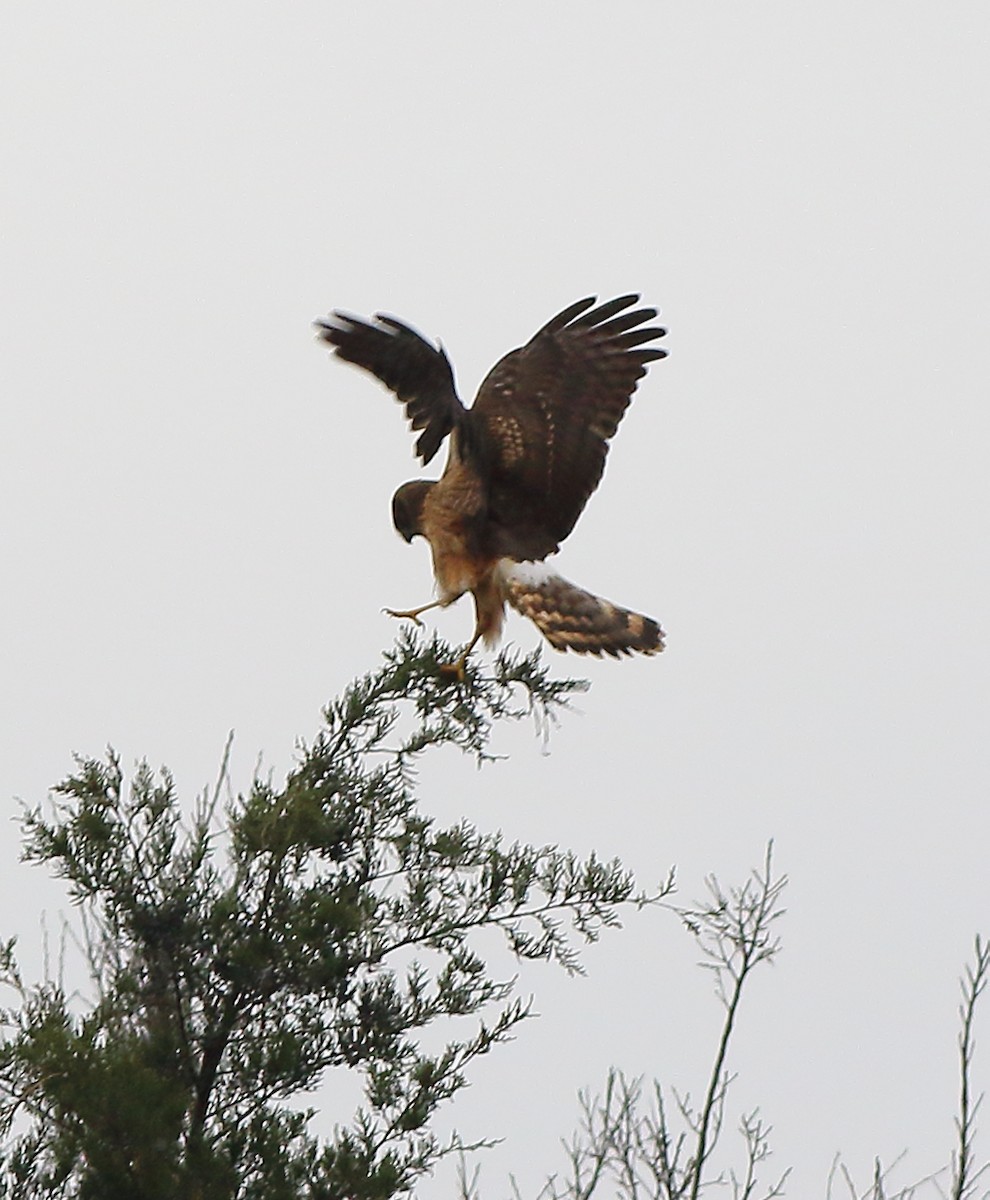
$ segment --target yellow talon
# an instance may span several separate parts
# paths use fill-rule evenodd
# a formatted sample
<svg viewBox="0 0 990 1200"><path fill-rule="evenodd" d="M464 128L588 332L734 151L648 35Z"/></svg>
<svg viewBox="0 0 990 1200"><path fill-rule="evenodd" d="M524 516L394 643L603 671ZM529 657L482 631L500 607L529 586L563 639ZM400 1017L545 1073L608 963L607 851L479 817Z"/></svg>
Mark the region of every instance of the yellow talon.
<svg viewBox="0 0 990 1200"><path fill-rule="evenodd" d="M423 623L419 619L420 614L431 609L444 606L444 601L433 601L410 610L395 610L388 608L383 608L383 612L397 619L407 619L411 620L418 626L422 627Z"/></svg>
<svg viewBox="0 0 990 1200"><path fill-rule="evenodd" d="M418 615L420 610L410 610L406 611L398 610L393 610L389 608L383 608L382 611L393 618L402 619L408 619L414 622L417 627L423 627L423 623Z"/></svg>

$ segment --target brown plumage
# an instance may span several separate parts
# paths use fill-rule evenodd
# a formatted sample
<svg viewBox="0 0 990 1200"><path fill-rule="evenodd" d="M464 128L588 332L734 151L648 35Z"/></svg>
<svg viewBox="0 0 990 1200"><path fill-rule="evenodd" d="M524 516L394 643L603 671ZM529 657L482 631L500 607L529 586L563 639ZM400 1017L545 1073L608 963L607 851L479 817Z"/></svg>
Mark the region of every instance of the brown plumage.
<svg viewBox="0 0 990 1200"><path fill-rule="evenodd" d="M379 314L369 321L337 311L316 323L320 336L342 358L377 376L404 405L413 429L420 432L415 451L426 465L449 435L449 458L441 480L405 483L393 498L393 523L407 541L420 534L430 543L439 596L436 602L394 615L417 619L428 608L448 605L469 590L474 596L477 618L473 639L453 670L460 675L468 653L481 637L493 645L501 633L506 602L531 619L555 648L598 654L655 653L663 648L663 634L655 621L615 606L567 582L542 563L569 534L602 475L610 441L649 362L665 357L666 351L649 345L667 331L647 323L657 316L655 308L633 308L640 297L630 294L595 307L594 297L579 301L556 315L522 347L504 356L490 371L469 410L458 399L448 356L399 320Z"/></svg>

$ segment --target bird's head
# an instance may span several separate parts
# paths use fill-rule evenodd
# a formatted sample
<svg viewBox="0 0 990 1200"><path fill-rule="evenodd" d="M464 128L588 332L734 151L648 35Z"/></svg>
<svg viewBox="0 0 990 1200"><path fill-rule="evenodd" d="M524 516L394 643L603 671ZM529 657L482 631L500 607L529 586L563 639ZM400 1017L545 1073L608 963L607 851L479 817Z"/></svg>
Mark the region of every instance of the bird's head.
<svg viewBox="0 0 990 1200"><path fill-rule="evenodd" d="M430 481L418 480L406 483L397 490L392 501L393 522L396 529L408 544L416 535L423 535L422 518L423 504L428 493L435 484Z"/></svg>

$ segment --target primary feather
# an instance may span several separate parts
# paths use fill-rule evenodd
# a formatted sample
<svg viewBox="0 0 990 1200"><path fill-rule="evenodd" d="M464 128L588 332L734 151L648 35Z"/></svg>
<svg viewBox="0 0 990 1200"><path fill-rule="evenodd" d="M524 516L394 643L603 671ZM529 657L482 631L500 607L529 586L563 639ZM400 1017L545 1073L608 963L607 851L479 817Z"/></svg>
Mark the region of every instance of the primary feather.
<svg viewBox="0 0 990 1200"><path fill-rule="evenodd" d="M635 308L640 296L630 293L599 305L591 296L558 312L524 345L501 358L484 379L473 406L467 410L457 396L452 369L445 352L398 319L378 313L370 321L339 311L316 323L319 333L339 357L371 373L395 394L418 436L415 452L428 464L446 438L452 435L447 467L440 481L416 481L399 489L393 505L396 527L407 540L422 534L430 542L442 605L471 590L478 611L474 640L497 638L506 601L533 620L554 647L598 654L654 653L664 647L658 623L592 595L553 573L535 575L523 565L554 554L573 528L602 475L609 444L649 363L667 356L665 350L653 345L667 330L651 323L658 314L652 307Z"/></svg>

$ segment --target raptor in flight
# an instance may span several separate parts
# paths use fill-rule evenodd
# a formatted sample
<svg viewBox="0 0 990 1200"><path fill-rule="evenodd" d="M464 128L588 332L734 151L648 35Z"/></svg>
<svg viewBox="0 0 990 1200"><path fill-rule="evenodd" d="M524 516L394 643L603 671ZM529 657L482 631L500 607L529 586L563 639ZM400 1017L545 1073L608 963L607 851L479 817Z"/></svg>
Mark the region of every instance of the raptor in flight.
<svg viewBox="0 0 990 1200"><path fill-rule="evenodd" d="M416 621L426 609L448 606L468 591L475 597L475 632L461 658L447 670L461 678L467 657L480 639L493 646L502 632L506 602L534 622L554 648L598 655L653 654L663 649L663 633L656 621L597 597L564 579L544 562L570 533L601 477L610 441L649 362L665 357L667 351L650 345L667 331L649 323L658 315L653 308L634 308L640 297L626 295L597 306L594 296L574 303L553 317L526 344L503 357L486 376L472 408L465 408L456 393L451 365L445 353L401 321L379 313L370 321L338 311L316 322L320 337L343 359L373 374L403 403L413 429L420 431L415 452L427 465L446 438L450 437L447 465L439 481L415 480L400 487L392 500L394 526L407 542L421 534L430 544L438 599L417 608L389 613Z"/></svg>

